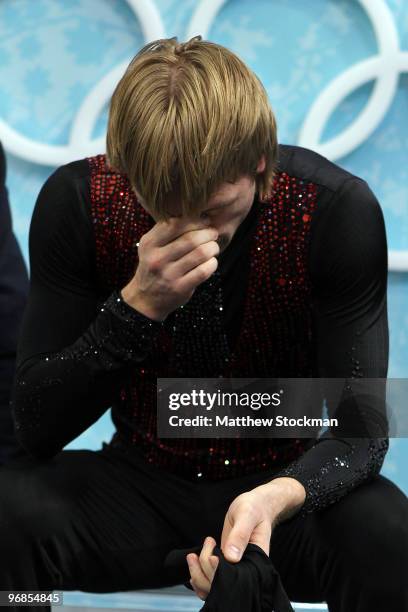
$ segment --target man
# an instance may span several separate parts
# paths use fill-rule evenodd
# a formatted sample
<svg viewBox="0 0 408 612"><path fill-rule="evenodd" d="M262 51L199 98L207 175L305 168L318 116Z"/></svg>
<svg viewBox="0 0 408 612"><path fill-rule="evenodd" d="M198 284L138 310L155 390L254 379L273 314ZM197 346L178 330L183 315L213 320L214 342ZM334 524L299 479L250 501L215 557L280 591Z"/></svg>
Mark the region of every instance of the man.
<svg viewBox="0 0 408 612"><path fill-rule="evenodd" d="M359 404L357 416L371 437L346 438L329 432L318 439L159 439L156 432L156 380L158 376L251 377L328 377L348 379L343 404L353 406L353 385L362 377L386 378L388 361L388 333L386 304L387 248L382 210L365 182L309 150L277 144L275 120L262 84L243 62L227 49L196 37L183 45L173 39L151 42L135 57L111 98L106 154L63 165L48 179L38 198L30 227L31 287L19 348L13 403L19 440L32 457L14 462L0 474L1 535L4 552L0 565L1 589L74 589L105 592L165 586L180 581L166 572L165 559L170 550L204 543L200 556L187 555L192 586L203 600L209 592L218 561L212 553L217 542L229 562L239 562L249 541L259 545L275 564L290 598L302 601L327 601L331 612L398 610L408 607L406 583L408 504L405 494L379 473L388 445L386 419L369 404ZM99 451L62 451L63 447L88 427L110 406L116 430L112 440Z"/></svg>
<svg viewBox="0 0 408 612"><path fill-rule="evenodd" d="M7 462L10 458L24 454L15 437L10 405L10 396L15 366L17 340L28 292L28 274L20 248L13 233L11 215L7 194L6 184L6 159L0 142L0 464Z"/></svg>

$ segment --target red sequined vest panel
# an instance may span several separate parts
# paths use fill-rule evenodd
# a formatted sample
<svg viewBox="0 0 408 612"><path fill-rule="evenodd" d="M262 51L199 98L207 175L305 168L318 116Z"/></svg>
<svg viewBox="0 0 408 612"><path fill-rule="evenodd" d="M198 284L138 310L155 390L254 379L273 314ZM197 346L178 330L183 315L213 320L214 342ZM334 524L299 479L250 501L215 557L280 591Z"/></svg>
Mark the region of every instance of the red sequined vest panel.
<svg viewBox="0 0 408 612"><path fill-rule="evenodd" d="M255 232L251 239L249 276L240 331L232 354L227 352L222 341L222 303L210 298L207 309L205 300L194 296L183 312L180 308L165 328L150 359L141 366L135 366L133 377L120 391L112 409L112 416L118 431L115 438L128 446L136 445L149 462L190 478L220 479L270 469L275 465L284 465L300 456L304 451L307 440L235 439L158 439L156 433L156 377L211 376L236 377L308 377L314 374L314 352L311 309L311 286L307 264L311 221L317 202L317 188L315 184L278 171L269 197L261 201ZM142 235L153 227L154 221L139 204L126 176L109 169L104 155L88 158L91 172L91 206L95 232L98 279L106 298L112 290L124 287L134 275L138 262L137 245ZM210 332L201 333L199 322L207 317L211 319ZM183 325L192 332L184 333Z"/></svg>

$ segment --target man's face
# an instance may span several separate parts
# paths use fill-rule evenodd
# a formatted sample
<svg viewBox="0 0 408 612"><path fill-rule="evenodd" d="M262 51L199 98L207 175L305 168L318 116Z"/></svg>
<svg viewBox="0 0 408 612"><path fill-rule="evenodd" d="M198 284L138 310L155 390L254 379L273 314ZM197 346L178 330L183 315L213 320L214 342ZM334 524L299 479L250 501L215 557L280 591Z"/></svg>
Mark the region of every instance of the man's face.
<svg viewBox="0 0 408 612"><path fill-rule="evenodd" d="M219 245L221 254L230 243L236 231L249 212L253 203L256 187L255 180L249 177L244 176L234 183L223 183L217 191L210 199L201 212L197 214L195 218L187 219L185 221L193 221L203 217L208 217L211 221L211 226L217 229L219 235L217 241ZM180 204L176 197L168 196L168 208L172 216L180 216ZM262 172L266 166L263 157L258 165L257 172ZM149 214L151 214L137 191L136 195L141 204Z"/></svg>

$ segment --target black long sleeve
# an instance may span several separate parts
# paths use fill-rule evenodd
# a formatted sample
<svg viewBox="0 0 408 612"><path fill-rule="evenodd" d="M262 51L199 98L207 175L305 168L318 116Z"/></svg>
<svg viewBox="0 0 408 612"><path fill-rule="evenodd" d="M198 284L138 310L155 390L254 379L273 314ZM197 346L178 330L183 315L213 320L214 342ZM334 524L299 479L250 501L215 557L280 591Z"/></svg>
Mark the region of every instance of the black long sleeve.
<svg viewBox="0 0 408 612"><path fill-rule="evenodd" d="M28 302L24 315L17 357L17 366L12 397L12 403L18 438L24 448L36 457L50 458L91 425L109 408L129 365L143 360L151 348L151 341L162 325L145 317L122 300L119 290L112 292L104 301L100 299L94 265L94 239L89 215L81 205L84 183L79 176L74 177L71 165L60 167L47 181L38 196L32 217L29 234L30 274L31 278Z"/></svg>
<svg viewBox="0 0 408 612"><path fill-rule="evenodd" d="M384 221L380 205L366 183L355 177L345 181L341 189L332 198L323 214L316 215L310 254L310 264L314 286L314 320L317 343L317 359L318 375L323 378L343 378L353 390L353 379L380 378L379 385L384 388L387 374L389 346L387 311L387 245ZM379 472L388 448L387 425L385 415L377 411L375 405L359 394L358 404L359 414L354 415L355 422L360 417L363 428L375 433L375 437L342 437L330 431L324 434L315 445L276 476L290 476L302 483L306 491L306 499L301 511L304 514L335 502L356 486Z"/></svg>
<svg viewBox="0 0 408 612"><path fill-rule="evenodd" d="M109 406L135 363L143 361L151 351L162 324L151 321L123 302L118 291L106 296L99 285L95 264L95 239L90 212L88 161L82 160L60 168L48 180L39 194L31 223L29 243L31 270L30 294L18 350L16 379L14 389L14 413L20 442L32 454L43 457L52 456L99 418ZM325 192L313 219L309 265L313 286L314 330L319 376L347 378L363 373L365 377L386 377L388 361L388 335L386 301L387 251L384 224L380 206L364 181L354 177L344 180L345 171L341 171L342 186L333 190L325 189L323 180L330 170L338 178L339 170L323 158L300 148L290 147L300 163L285 165L286 172L316 173L316 180ZM323 437L296 462L288 466L280 475L290 475L304 484L307 494L304 512L324 507L380 469L387 447L386 435L382 435L384 423L378 420L378 437L372 439ZM245 256L236 257L235 249L245 249L257 215L249 215L225 254L224 265L226 288L225 321L230 335L238 328L240 313L238 307L245 289L246 276L242 273ZM365 412L369 421L374 412L368 405Z"/></svg>

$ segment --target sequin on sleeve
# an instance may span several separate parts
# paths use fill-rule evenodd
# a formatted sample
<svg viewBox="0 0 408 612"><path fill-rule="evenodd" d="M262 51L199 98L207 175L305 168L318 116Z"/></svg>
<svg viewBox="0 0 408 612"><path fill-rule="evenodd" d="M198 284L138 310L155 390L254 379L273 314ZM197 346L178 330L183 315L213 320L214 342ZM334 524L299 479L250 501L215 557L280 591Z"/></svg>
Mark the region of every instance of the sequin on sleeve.
<svg viewBox="0 0 408 612"><path fill-rule="evenodd" d="M387 438L381 439L357 439L345 441L333 440L335 455L328 459L316 471L314 467L310 468L301 458L292 463L279 473L276 477L293 477L303 485L306 491L306 499L299 513L303 516L310 513L324 508L336 502L360 484L379 473L389 446L389 442Z"/></svg>
<svg viewBox="0 0 408 612"><path fill-rule="evenodd" d="M163 323L151 319L139 312L124 301L119 290L114 290L102 306L101 311L108 310L114 317L114 322L109 332L110 341L106 347L109 351L123 361L129 361L137 363L143 361L153 348L154 342L158 337L163 327Z"/></svg>
<svg viewBox="0 0 408 612"><path fill-rule="evenodd" d="M18 367L11 403L15 421L16 432L22 445L30 452L39 456L51 456L97 420L111 404L120 388L127 365L142 362L151 351L156 337L162 328L162 323L154 321L135 310L123 300L119 290L114 290L102 304L95 319L88 328L73 344L58 351L46 353L29 358Z"/></svg>

